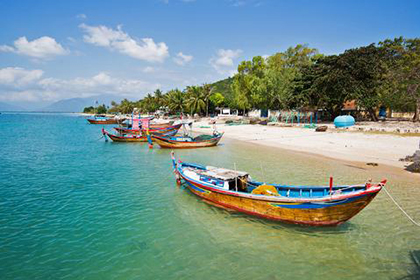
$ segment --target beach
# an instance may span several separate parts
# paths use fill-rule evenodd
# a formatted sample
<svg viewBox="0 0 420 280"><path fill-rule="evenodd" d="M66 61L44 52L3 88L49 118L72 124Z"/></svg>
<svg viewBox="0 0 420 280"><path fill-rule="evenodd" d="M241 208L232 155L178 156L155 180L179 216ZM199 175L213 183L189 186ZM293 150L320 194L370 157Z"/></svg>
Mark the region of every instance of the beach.
<svg viewBox="0 0 420 280"><path fill-rule="evenodd" d="M314 154L334 159L356 162L364 164L369 163L376 163L379 165L386 165L394 167L403 168L408 164L399 160L412 154L419 148L420 136L407 136L403 134L392 133L389 128L393 125L388 125L386 130L385 128L373 129L376 124L369 123L360 125L365 127L364 131L357 129L348 130L344 129L340 130L334 129L332 125L328 125L328 130L325 132L317 132L312 128L304 128L303 126L285 127L265 125L252 125L248 124L240 125L235 125L217 124L217 130L225 133L223 137L230 138L255 144L301 152ZM209 133L212 129L208 119L203 119L193 124L193 131L200 133ZM383 124L379 123L375 126L383 126ZM414 126L413 131L417 125L409 125Z"/></svg>

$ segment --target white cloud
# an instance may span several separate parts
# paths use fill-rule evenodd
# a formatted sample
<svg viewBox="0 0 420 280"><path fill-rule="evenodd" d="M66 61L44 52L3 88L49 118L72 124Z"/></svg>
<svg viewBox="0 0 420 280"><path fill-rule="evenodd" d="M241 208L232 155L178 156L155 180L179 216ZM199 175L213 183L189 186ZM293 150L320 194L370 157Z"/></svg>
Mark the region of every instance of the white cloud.
<svg viewBox="0 0 420 280"><path fill-rule="evenodd" d="M44 36L39 38L32 41L28 41L26 37L21 37L14 41L14 47L9 46L5 45L0 46L0 51L8 52L12 52L23 55L29 56L35 58L42 59L46 59L51 58L55 56L64 55L70 53L62 47L59 43L57 43L55 39L47 36Z"/></svg>
<svg viewBox="0 0 420 280"><path fill-rule="evenodd" d="M66 98L81 97L86 97L99 94L114 94L124 96L133 96L138 97L147 91L151 91L161 87L160 84L152 83L137 79L130 79L113 77L107 73L101 72L91 77L79 77L72 79L58 79L49 77L43 78L44 71L40 70L27 70L22 68L12 67L0 69L0 100L5 101L27 101L31 102L54 101Z"/></svg>
<svg viewBox="0 0 420 280"><path fill-rule="evenodd" d="M242 50L238 49L237 50L223 49L219 49L217 52L216 56L212 57L209 62L218 73L223 74L227 74L232 75L236 72L234 65L234 59L238 58L242 52Z"/></svg>
<svg viewBox="0 0 420 280"><path fill-rule="evenodd" d="M143 38L139 40L134 39L126 33L122 31L122 27L118 25L117 30L103 26L89 26L85 24L81 24L80 26L86 34L83 38L86 43L107 48L111 50L116 51L134 58L151 62L163 62L166 57L169 56L168 48L166 44L162 42L156 44L152 38Z"/></svg>
<svg viewBox="0 0 420 280"><path fill-rule="evenodd" d="M144 68L143 67L142 72L147 73L151 73L155 72L155 68L151 67L152 66L148 66Z"/></svg>
<svg viewBox="0 0 420 280"><path fill-rule="evenodd" d="M181 66L185 65L186 64L191 61L192 61L193 57L194 56L188 55L186 55L181 52L179 52L174 59L174 62Z"/></svg>
<svg viewBox="0 0 420 280"><path fill-rule="evenodd" d="M87 16L85 14L81 13L82 14L79 14L75 17L82 20L87 19Z"/></svg>
<svg viewBox="0 0 420 280"><path fill-rule="evenodd" d="M6 68L0 69L0 85L4 86L13 87L17 87L17 88L31 84L37 81L41 78L43 74L43 70L26 70L22 68L16 67L8 67Z"/></svg>

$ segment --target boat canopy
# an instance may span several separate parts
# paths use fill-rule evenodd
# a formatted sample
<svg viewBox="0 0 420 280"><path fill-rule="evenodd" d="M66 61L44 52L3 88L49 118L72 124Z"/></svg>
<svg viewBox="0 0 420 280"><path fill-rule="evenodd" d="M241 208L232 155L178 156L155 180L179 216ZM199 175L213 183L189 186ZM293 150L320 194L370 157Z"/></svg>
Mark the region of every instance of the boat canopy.
<svg viewBox="0 0 420 280"><path fill-rule="evenodd" d="M218 179L225 180L223 181L230 180L235 179L235 178L247 176L248 174L247 172L231 170L228 169L215 167L211 166L207 166L205 170L196 170L196 172L200 174L200 175L212 177Z"/></svg>

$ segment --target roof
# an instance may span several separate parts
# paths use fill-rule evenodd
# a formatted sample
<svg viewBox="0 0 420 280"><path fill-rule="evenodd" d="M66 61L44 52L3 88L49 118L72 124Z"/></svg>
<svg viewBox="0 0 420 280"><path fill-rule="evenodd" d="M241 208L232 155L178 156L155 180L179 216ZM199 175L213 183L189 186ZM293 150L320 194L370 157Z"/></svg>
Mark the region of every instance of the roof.
<svg viewBox="0 0 420 280"><path fill-rule="evenodd" d="M215 167L211 166L207 166L206 168L208 169L197 172L199 174L215 178L223 180L229 180L248 175L248 173L247 172L231 170L228 169Z"/></svg>
<svg viewBox="0 0 420 280"><path fill-rule="evenodd" d="M357 109L356 100L350 100L352 101L347 101L343 103L343 107L342 110L355 110Z"/></svg>

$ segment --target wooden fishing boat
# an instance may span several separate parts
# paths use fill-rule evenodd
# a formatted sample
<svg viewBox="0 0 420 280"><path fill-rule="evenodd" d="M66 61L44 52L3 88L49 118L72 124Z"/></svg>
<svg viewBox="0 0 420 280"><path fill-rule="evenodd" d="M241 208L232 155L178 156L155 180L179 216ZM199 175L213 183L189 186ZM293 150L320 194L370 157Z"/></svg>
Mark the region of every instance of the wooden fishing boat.
<svg viewBox="0 0 420 280"><path fill-rule="evenodd" d="M114 134L110 133L104 129L102 129L102 132L105 137L109 137L112 141L117 142L149 142L146 131L142 131L142 133L140 134ZM150 132L149 130L149 134L153 136L154 135L165 136L169 137L174 135L176 134L178 130L167 130L169 131L157 132ZM152 139L149 140L152 141Z"/></svg>
<svg viewBox="0 0 420 280"><path fill-rule="evenodd" d="M166 129L167 130L174 130L176 129L178 131L182 124L176 125L172 125L172 123L164 123L162 124L150 124L149 131L152 132L159 132L164 133ZM137 135L141 134L141 128L136 128L138 129L120 127L116 127L114 128L118 133L125 134L130 134Z"/></svg>
<svg viewBox="0 0 420 280"><path fill-rule="evenodd" d="M183 183L191 192L214 205L267 219L295 224L315 226L334 226L339 225L353 217L371 202L386 183L386 179L377 184L368 183L357 185L351 185L333 186L331 177L329 186L301 186L279 185L269 185L251 180L250 176L245 172L176 161L172 152L172 161L178 183Z"/></svg>
<svg viewBox="0 0 420 280"><path fill-rule="evenodd" d="M102 125L109 124L116 124L123 121L123 119L119 120L114 117L115 118L110 118L103 115L96 115L92 117L87 119L89 123L94 124L104 124Z"/></svg>
<svg viewBox="0 0 420 280"><path fill-rule="evenodd" d="M152 135L153 141L163 148L174 148L178 149L189 148L198 148L216 146L221 139L224 133L216 133L212 135L200 135L195 137L185 136L168 136Z"/></svg>
<svg viewBox="0 0 420 280"><path fill-rule="evenodd" d="M148 140L146 135L131 135L133 134L125 135L120 135L112 134L106 131L107 130L102 130L103 134L105 137L109 137L112 141L117 142L147 142Z"/></svg>
<svg viewBox="0 0 420 280"><path fill-rule="evenodd" d="M158 133L163 134L170 131L177 131L172 135L175 135L182 125L183 124L178 124L176 125L171 125L165 126L167 125L161 126L153 126L149 127L149 132L152 133ZM125 134L130 134L137 135L141 134L144 129L140 128L126 128L116 127L114 128L118 133Z"/></svg>

